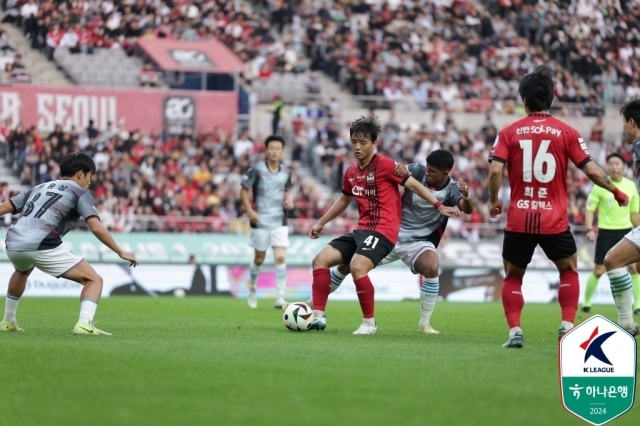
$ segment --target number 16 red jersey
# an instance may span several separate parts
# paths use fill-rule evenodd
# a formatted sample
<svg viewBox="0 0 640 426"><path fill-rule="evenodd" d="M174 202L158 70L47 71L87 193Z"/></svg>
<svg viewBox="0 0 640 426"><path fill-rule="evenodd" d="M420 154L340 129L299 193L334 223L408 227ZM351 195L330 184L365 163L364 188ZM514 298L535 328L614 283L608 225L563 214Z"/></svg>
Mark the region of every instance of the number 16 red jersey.
<svg viewBox="0 0 640 426"><path fill-rule="evenodd" d="M577 130L548 114L532 114L504 128L497 136L489 161L498 161L506 163L511 194L507 215L506 231L534 234L559 234L570 228L567 211L568 195L566 179L569 159L581 169L591 158L587 147Z"/></svg>

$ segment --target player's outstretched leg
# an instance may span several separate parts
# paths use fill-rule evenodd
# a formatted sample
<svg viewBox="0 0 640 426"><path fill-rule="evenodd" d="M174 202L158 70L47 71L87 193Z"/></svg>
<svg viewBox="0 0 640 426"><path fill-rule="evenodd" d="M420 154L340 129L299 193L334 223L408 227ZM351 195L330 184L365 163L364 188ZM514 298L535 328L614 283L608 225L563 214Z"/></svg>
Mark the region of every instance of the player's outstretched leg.
<svg viewBox="0 0 640 426"><path fill-rule="evenodd" d="M342 253L330 245L326 245L323 249L313 260L312 264L313 270L312 296L313 302L313 320L309 328L311 330L323 331L326 327L326 318L325 309L331 289L331 279L330 268L335 265L342 263Z"/></svg>
<svg viewBox="0 0 640 426"><path fill-rule="evenodd" d="M0 332L21 332L25 330L19 327L16 321L16 314L19 302L26 287L28 277L33 270L32 268L25 272L14 271L10 279L5 304L5 311L3 320L0 323Z"/></svg>
<svg viewBox="0 0 640 426"><path fill-rule="evenodd" d="M349 265L340 265L330 269L331 279L331 288L330 293L335 292L339 288L346 276L346 275L350 274ZM314 308L313 301L313 296L305 302L309 307ZM282 306L282 310L285 311L290 303L284 303ZM346 271L344 273L340 272L340 269L344 269Z"/></svg>
<svg viewBox="0 0 640 426"><path fill-rule="evenodd" d="M375 292L373 285L367 274L374 266L371 260L359 254L355 254L350 264L350 268L356 289L357 294L363 315L363 322L357 330L352 334L358 335L375 334L377 330L376 322L374 318Z"/></svg>
<svg viewBox="0 0 640 426"><path fill-rule="evenodd" d="M89 263L83 260L78 266L72 269L62 276L67 279L80 283L84 287L80 295L81 305L79 320L73 329L72 334L77 335L90 335L95 336L104 335L108 336L112 335L95 327L93 321L101 295L103 286L103 280Z"/></svg>
<svg viewBox="0 0 640 426"><path fill-rule="evenodd" d="M439 269L439 259L434 247L427 249L421 253L412 265L413 270L423 276L420 294L421 306L420 311L419 332L427 334L439 334L439 332L431 327L430 323L430 319L436 304L439 291L439 279L438 275Z"/></svg>
<svg viewBox="0 0 640 426"><path fill-rule="evenodd" d="M509 338L503 347L508 348L521 348L525 345L521 327L521 315L524 305L524 299L522 293L522 276L514 275L507 275L504 280L502 291L502 301L506 318L510 329L509 334Z"/></svg>
<svg viewBox="0 0 640 426"><path fill-rule="evenodd" d="M626 266L640 261L640 252L637 248L637 242L632 240L637 232L632 231L625 238L614 246L607 254L605 258L605 265L610 282L611 289L618 312L618 324L634 335L640 335L640 326L633 321L633 303L632 280Z"/></svg>

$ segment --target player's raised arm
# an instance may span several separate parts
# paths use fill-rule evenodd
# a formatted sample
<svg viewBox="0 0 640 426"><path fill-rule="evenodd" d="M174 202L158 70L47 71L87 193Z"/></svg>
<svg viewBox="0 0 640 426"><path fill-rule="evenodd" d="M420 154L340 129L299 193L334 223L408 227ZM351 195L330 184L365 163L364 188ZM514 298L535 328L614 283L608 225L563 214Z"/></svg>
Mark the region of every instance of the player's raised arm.
<svg viewBox="0 0 640 426"><path fill-rule="evenodd" d="M320 218L317 223L313 226L309 232L309 237L313 239L317 239L322 230L325 225L337 217L341 214L347 209L353 198L353 196L350 196L343 193L339 199L333 204L327 213Z"/></svg>
<svg viewBox="0 0 640 426"><path fill-rule="evenodd" d="M629 198L626 194L616 187L604 171L594 161L590 160L582 167L582 170L593 183L613 193L615 199L619 205L626 206L629 202Z"/></svg>
<svg viewBox="0 0 640 426"><path fill-rule="evenodd" d="M461 180L457 182L458 191L459 190L462 197L458 200L457 204L460 210L466 214L470 214L473 212L474 206L469 190L467 183Z"/></svg>
<svg viewBox="0 0 640 426"><path fill-rule="evenodd" d="M109 232L102 224L95 208L93 199L87 191L78 201L77 208L78 212L85 220L90 231L95 235L97 239L118 255L121 259L126 260L130 263L130 266L137 266L138 263L133 253L124 252L115 241Z"/></svg>
<svg viewBox="0 0 640 426"><path fill-rule="evenodd" d="M459 216L460 212L457 208L447 207L440 203L433 194L412 176L409 176L404 185L405 188L411 190L426 201L433 205L442 215L449 217L455 217Z"/></svg>

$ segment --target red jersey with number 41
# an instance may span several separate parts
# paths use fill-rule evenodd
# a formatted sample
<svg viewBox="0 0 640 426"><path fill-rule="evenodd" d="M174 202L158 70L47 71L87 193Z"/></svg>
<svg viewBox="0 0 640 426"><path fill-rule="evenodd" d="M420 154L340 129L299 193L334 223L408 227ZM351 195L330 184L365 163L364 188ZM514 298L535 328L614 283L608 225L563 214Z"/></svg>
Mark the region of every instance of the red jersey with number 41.
<svg viewBox="0 0 640 426"><path fill-rule="evenodd" d="M498 134L491 153L489 161L498 161L506 163L511 194L507 215L506 231L534 234L556 234L564 232L570 227L567 212L568 193L566 180L569 159L580 168L587 164L591 159L587 146L577 130L548 114L532 114L506 127Z"/></svg>
<svg viewBox="0 0 640 426"><path fill-rule="evenodd" d="M342 192L346 195L355 197L359 211L358 230L367 230L379 232L395 245L399 230L402 206L398 185L403 185L410 176L399 177L395 175L396 162L390 158L375 154L369 164L362 169L357 162L351 164L344 173Z"/></svg>

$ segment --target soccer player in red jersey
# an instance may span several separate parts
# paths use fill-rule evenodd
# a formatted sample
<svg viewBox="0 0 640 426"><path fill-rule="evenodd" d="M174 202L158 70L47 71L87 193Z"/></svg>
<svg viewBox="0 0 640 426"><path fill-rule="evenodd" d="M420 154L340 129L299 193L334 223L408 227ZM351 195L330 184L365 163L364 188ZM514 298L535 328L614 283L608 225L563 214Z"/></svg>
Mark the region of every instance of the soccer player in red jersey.
<svg viewBox="0 0 640 426"><path fill-rule="evenodd" d="M628 197L613 184L604 171L592 161L586 145L577 130L548 114L554 97L554 83L548 68L541 66L522 78L518 89L528 115L506 127L498 134L489 160L491 164L489 178L490 216L494 218L502 213L502 205L498 198L498 193L502 183L503 170L506 163L511 193L503 244L503 260L505 271L502 300L507 321L510 328L509 340L502 346L510 348L523 348L524 342L520 321L523 305L522 282L526 269L532 258L536 246L540 245L545 254L556 266L560 274L558 298L562 313L562 320L559 332L559 338L573 327L579 299L579 279L577 271L577 248L570 230L567 212L568 193L566 179L569 159L581 169L591 181L613 193L615 200L621 205L628 204Z"/></svg>
<svg viewBox="0 0 640 426"><path fill-rule="evenodd" d="M363 314L363 323L353 334L374 334L377 329L374 317L374 288L367 274L374 268L393 250L398 236L401 214L401 200L398 185L403 185L437 208L444 215L450 217L460 215L457 208L443 206L430 191L409 175L401 177L395 175L396 164L393 160L375 153L378 135L381 130L377 118L366 118L362 117L352 123L350 130L351 145L356 161L348 167L344 174L342 194L330 209L309 231L310 238L314 239L318 238L324 226L345 211L355 196L358 207L359 217L357 229L332 240L313 260L313 279L312 294L314 303L313 320L310 329L322 330L326 328L325 310L331 287L330 267L342 264L349 264Z"/></svg>

